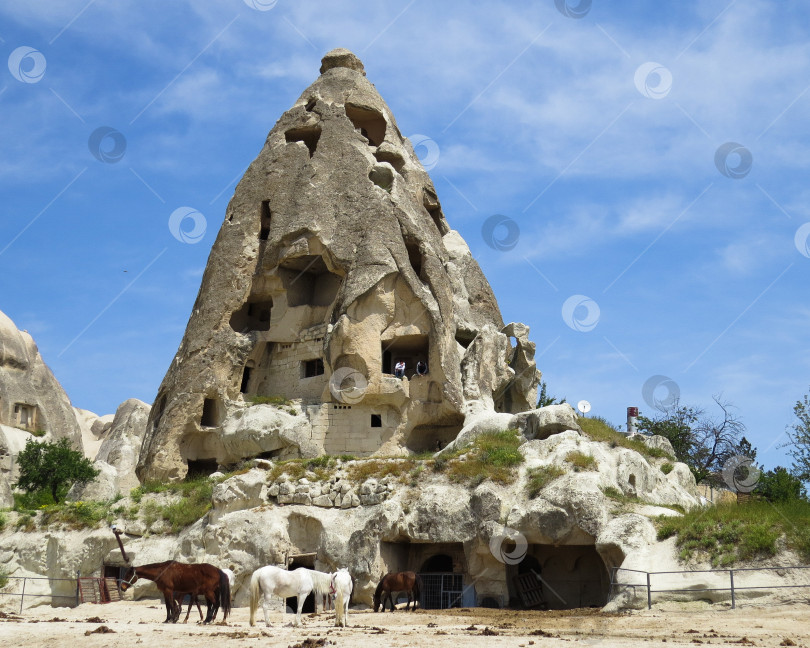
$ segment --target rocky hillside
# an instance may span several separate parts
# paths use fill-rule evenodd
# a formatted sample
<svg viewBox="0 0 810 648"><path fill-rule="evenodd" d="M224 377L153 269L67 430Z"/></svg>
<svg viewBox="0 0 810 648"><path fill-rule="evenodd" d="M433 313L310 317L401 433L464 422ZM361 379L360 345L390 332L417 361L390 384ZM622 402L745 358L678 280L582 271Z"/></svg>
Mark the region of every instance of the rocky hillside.
<svg viewBox="0 0 810 648"><path fill-rule="evenodd" d="M148 484L85 515L87 522L98 521L95 529L70 530L93 504L82 502L71 504L72 514L8 514L1 545L18 549L0 553L0 567L16 574L45 574L69 577L79 570L88 575L121 560L112 534L103 526L114 521L125 530L126 547L134 564L173 558L232 567L237 575L236 605L246 603L245 582L253 570L265 564L306 563L324 571L347 565L357 579L359 600L368 603L377 580L386 570L422 569L438 556L449 559L449 571L464 574L465 585L473 585L478 603L490 598L501 604L514 597L511 577L526 560L541 567L548 579L598 584L598 600L605 596L605 571L647 551L657 540L650 517L698 506L693 478L685 465L672 461L664 440L632 441L599 425L591 435L576 429L531 439L514 430L480 432L470 443L434 457L358 459L349 456L277 463L258 460L231 475L215 474L184 486ZM202 517L188 525L188 513ZM141 593L154 593L145 583Z"/></svg>

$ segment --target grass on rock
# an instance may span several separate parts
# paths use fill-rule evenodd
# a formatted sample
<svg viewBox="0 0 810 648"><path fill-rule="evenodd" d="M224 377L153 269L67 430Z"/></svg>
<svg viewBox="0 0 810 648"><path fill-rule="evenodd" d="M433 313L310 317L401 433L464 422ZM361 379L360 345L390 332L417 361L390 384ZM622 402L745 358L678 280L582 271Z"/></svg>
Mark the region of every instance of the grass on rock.
<svg viewBox="0 0 810 648"><path fill-rule="evenodd" d="M727 567L742 561L765 558L775 555L779 549L778 540L783 537L788 548L795 550L805 562L810 560L810 502L798 500L779 504L753 500L739 504L734 502L690 510L680 517L658 518L656 522L659 541L676 535L681 560L688 561L706 557L714 567Z"/></svg>
<svg viewBox="0 0 810 648"><path fill-rule="evenodd" d="M448 457L445 471L451 481L467 483L474 487L487 479L503 484L512 484L517 476L517 467L525 460L519 449L524 439L517 430L507 430L502 432L486 433L478 436L471 445L460 450L457 455Z"/></svg>
<svg viewBox="0 0 810 648"><path fill-rule="evenodd" d="M650 458L675 458L659 448L652 448L648 446L640 439L630 439L616 430L604 419L600 417L580 417L577 421L583 431L591 440L609 443L610 448L621 447L637 451L644 456Z"/></svg>
<svg viewBox="0 0 810 648"><path fill-rule="evenodd" d="M598 470L598 463L594 457L577 450L573 450L566 455L565 460L573 466L575 472L586 471L594 471Z"/></svg>
<svg viewBox="0 0 810 648"><path fill-rule="evenodd" d="M566 472L564 469L554 465L549 465L530 469L527 472L527 482L526 486L527 492L529 498L534 498L549 484L558 477L562 476Z"/></svg>

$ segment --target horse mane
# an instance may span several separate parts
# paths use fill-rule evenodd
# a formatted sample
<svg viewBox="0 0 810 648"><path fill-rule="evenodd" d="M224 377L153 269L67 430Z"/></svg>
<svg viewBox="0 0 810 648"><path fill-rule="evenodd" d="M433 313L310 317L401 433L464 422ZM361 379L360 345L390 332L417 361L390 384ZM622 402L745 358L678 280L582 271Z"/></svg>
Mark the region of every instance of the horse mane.
<svg viewBox="0 0 810 648"><path fill-rule="evenodd" d="M379 583L375 591L374 598L375 601L379 600L383 591L384 583L387 573L385 577L384 575L379 582Z"/></svg>
<svg viewBox="0 0 810 648"><path fill-rule="evenodd" d="M329 594L331 593L332 573L326 573L314 570L305 569L312 579L313 583L313 592L320 595Z"/></svg>

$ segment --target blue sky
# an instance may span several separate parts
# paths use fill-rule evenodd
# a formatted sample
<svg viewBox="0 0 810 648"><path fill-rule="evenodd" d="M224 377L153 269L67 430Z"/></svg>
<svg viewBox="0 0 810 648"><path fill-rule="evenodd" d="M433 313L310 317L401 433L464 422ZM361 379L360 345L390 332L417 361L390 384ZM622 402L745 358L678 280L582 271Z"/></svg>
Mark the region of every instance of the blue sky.
<svg viewBox="0 0 810 648"><path fill-rule="evenodd" d="M428 165L450 225L462 233L492 284L506 321L525 321L538 348L538 363L553 395L592 402L592 412L622 424L630 404L652 415L643 390L664 401L676 386L682 402L711 409L713 393L734 403L765 466L786 464L783 433L796 400L810 389L810 305L808 301L810 214L810 9L802 2L754 0L646 1L555 0L504 2L301 2L262 0L172 1L142 0L6 1L0 7L0 50L8 65L0 69L0 202L0 309L35 337L40 350L76 406L107 414L129 396L151 401L182 337L207 257L237 180L258 152L276 120L317 76L322 54L337 46L349 47L363 60L369 77L393 111L403 134L425 141L416 150ZM170 230L170 216L192 215ZM192 225L197 227L193 243L182 240Z"/></svg>

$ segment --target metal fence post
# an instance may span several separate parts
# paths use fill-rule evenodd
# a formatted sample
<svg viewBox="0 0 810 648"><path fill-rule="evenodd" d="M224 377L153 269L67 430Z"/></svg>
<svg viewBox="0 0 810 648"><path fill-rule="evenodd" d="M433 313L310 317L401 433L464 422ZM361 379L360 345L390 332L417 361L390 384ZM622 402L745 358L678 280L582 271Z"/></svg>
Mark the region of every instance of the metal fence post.
<svg viewBox="0 0 810 648"><path fill-rule="evenodd" d="M650 574L648 571L646 575L647 585L648 610L649 609L651 609L651 591L650 578Z"/></svg>
<svg viewBox="0 0 810 648"><path fill-rule="evenodd" d="M22 616L25 591L26 583L27 579L23 577L23 584L21 596L20 613Z"/></svg>
<svg viewBox="0 0 810 648"><path fill-rule="evenodd" d="M730 569L729 571L730 577L731 601L732 605L731 604L732 609L735 609L735 601L734 578L734 570Z"/></svg>
<svg viewBox="0 0 810 648"><path fill-rule="evenodd" d="M79 584L80 572L78 569L76 572L76 587L75 602L77 607L79 606L80 602L79 603L80 597Z"/></svg>

